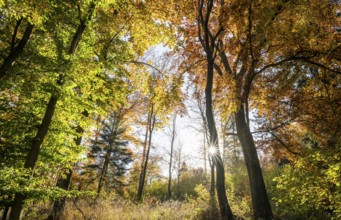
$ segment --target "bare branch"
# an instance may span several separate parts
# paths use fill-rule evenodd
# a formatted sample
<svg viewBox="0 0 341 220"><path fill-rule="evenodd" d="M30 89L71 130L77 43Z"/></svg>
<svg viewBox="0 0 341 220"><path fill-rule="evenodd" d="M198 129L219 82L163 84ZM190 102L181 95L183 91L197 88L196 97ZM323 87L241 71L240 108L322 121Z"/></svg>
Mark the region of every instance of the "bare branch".
<svg viewBox="0 0 341 220"><path fill-rule="evenodd" d="M269 132L277 141L291 153L297 155L298 155L300 154L296 152L291 150L281 139L272 132Z"/></svg>
<svg viewBox="0 0 341 220"><path fill-rule="evenodd" d="M132 63L136 64L143 65L150 67L158 72L158 73L163 74L163 72L159 69L152 65L148 63L140 61L123 61L126 63Z"/></svg>

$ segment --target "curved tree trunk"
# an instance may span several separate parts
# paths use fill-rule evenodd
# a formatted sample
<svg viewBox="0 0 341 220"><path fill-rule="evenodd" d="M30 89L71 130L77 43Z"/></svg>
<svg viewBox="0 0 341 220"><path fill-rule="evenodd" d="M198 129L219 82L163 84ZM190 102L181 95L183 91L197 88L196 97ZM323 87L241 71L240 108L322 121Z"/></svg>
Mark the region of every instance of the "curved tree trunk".
<svg viewBox="0 0 341 220"><path fill-rule="evenodd" d="M214 147L217 149L217 153L213 157L213 162L216 168L216 188L220 211L222 219L233 219L233 215L227 199L225 185L225 173L222 159L219 150L218 140L218 136L213 113L212 104L213 106L212 99L213 75L214 75L214 63L216 55L216 41L219 34L221 33L222 29L219 29L216 33L212 33L209 24L210 17L212 12L212 8L215 6L215 2L212 0L198 0L198 13L197 17L198 33L199 40L206 54L207 67L206 80L205 94L206 106L206 115L207 125L209 136L209 147ZM223 4L223 1L220 3Z"/></svg>
<svg viewBox="0 0 341 220"><path fill-rule="evenodd" d="M213 114L212 105L212 94L213 80L213 76L214 60L209 58L212 57L212 54L207 54L207 79L205 91L206 105L206 112L207 124L210 137L210 145L216 148L218 152L214 156L214 163L216 167L216 186L217 194L221 215L223 219L233 219L233 215L227 199L225 185L225 173L223 164L221 156L219 150L218 140L218 136Z"/></svg>
<svg viewBox="0 0 341 220"><path fill-rule="evenodd" d="M242 104L239 109L235 114L235 118L237 130L237 134L241 144L244 156L249 178L251 189L252 201L255 219L273 219L272 211L268 197L258 157L257 152L249 126L247 124L247 119L244 111L244 107Z"/></svg>

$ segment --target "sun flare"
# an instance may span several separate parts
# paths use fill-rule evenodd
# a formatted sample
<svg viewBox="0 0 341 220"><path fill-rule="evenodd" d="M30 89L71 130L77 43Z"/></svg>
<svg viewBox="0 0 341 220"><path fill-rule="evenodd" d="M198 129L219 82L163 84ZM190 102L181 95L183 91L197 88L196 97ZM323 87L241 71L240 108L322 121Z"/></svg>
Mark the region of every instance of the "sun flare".
<svg viewBox="0 0 341 220"><path fill-rule="evenodd" d="M208 148L208 151L210 155L215 155L217 151L215 147L212 146Z"/></svg>

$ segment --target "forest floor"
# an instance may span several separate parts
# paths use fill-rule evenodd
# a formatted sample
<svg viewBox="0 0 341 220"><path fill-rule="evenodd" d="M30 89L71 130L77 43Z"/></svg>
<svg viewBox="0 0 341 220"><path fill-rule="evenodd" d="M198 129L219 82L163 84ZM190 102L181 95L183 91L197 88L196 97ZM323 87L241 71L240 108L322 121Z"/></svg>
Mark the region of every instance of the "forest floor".
<svg viewBox="0 0 341 220"><path fill-rule="evenodd" d="M219 216L217 216L218 210L212 207L206 202L198 200L180 201L172 201L162 202L155 200L149 200L142 203L135 203L128 200L117 200L113 201L107 200L98 200L95 205L93 201L85 200L69 200L66 206L62 219L67 220L116 220L129 219L133 220L136 219L140 220L177 219L181 220L184 219L219 219ZM22 217L25 220L38 219L36 220L46 219L51 210L51 204L36 204L27 210L26 215Z"/></svg>

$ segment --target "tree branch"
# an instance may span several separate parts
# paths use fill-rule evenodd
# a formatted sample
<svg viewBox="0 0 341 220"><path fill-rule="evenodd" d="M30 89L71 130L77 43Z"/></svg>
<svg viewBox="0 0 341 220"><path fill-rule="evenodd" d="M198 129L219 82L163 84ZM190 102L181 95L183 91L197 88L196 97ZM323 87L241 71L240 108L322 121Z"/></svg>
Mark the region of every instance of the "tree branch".
<svg viewBox="0 0 341 220"><path fill-rule="evenodd" d="M281 139L272 132L269 132L277 141L291 153L297 155L299 155L299 153L291 150Z"/></svg>

